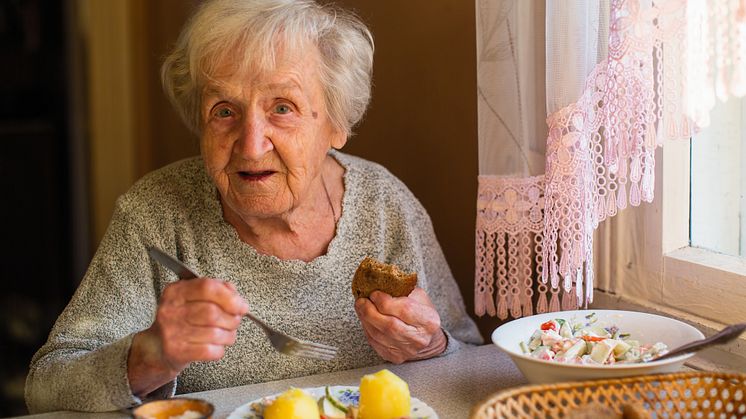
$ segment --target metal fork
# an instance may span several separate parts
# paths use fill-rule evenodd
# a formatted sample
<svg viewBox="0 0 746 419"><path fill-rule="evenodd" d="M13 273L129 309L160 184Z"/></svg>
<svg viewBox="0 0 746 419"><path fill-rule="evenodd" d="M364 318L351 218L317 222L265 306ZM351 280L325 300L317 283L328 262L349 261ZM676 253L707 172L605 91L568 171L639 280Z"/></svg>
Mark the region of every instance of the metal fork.
<svg viewBox="0 0 746 419"><path fill-rule="evenodd" d="M724 344L738 337L746 331L746 323L731 324L719 332L707 338L691 342L678 347L660 356L651 359L650 361L656 361L698 351L701 349L717 344Z"/></svg>
<svg viewBox="0 0 746 419"><path fill-rule="evenodd" d="M279 352L288 355L303 357L322 360L331 360L336 356L338 348L322 344L297 339L275 330L267 325L266 323L247 312L244 316L247 317L261 327L267 336L273 347ZM182 262L172 257L156 247L148 247L147 250L150 257L175 273L176 273L180 280L186 280L201 277Z"/></svg>

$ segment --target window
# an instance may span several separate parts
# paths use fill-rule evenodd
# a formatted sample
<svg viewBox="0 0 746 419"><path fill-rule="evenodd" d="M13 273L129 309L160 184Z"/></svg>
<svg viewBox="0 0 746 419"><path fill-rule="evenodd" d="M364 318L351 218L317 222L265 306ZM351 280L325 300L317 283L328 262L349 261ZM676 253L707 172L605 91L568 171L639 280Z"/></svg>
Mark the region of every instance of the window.
<svg viewBox="0 0 746 419"><path fill-rule="evenodd" d="M594 302L602 307L659 312L664 315L688 321L707 334L712 334L727 324L746 321L746 257L742 257L746 211L741 198L744 194L746 158L744 131L744 100L730 99L725 112L721 103L711 112L712 123L692 140L670 141L656 151L656 174L655 197L653 203L625 210L602 226L599 232L607 235L597 243L603 250L597 254L598 291ZM746 336L732 343L705 351L705 362L727 370L743 370L746 363ZM723 132L731 134L737 132L733 137L724 138ZM731 126L723 128L723 119ZM722 141L730 142L728 147Z"/></svg>
<svg viewBox="0 0 746 419"><path fill-rule="evenodd" d="M691 246L706 249L733 256L746 256L746 190L746 112L745 99L731 99L726 102L719 102L711 113L711 125L694 136L691 145L691 205L690 240Z"/></svg>

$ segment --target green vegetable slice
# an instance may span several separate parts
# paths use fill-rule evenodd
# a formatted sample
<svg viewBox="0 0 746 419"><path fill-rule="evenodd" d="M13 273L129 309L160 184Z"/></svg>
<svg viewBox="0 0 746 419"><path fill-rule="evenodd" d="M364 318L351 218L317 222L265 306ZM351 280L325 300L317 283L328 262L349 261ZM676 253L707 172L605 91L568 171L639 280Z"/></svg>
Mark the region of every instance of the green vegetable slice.
<svg viewBox="0 0 746 419"><path fill-rule="evenodd" d="M327 399L333 406L346 414L348 412L348 408L345 406L331 394L329 386L326 386L325 391L326 397Z"/></svg>

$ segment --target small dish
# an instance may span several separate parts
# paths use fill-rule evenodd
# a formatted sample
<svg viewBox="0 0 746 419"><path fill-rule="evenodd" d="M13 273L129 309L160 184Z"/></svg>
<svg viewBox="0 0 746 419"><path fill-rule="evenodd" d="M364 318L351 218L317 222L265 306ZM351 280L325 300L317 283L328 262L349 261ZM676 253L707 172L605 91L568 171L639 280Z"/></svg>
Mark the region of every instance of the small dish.
<svg viewBox="0 0 746 419"><path fill-rule="evenodd" d="M201 399L181 398L176 397L171 399L151 401L143 404L132 410L133 418L138 419L210 419L214 411L214 406L210 403Z"/></svg>

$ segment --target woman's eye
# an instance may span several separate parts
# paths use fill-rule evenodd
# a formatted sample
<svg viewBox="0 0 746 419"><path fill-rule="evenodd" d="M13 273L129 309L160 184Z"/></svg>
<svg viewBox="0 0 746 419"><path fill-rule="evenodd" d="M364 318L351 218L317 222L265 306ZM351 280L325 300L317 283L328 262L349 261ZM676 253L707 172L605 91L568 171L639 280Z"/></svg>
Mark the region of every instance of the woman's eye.
<svg viewBox="0 0 746 419"><path fill-rule="evenodd" d="M226 108L220 108L215 113L217 117L224 118L228 118L232 116L233 116L233 112L230 109Z"/></svg>
<svg viewBox="0 0 746 419"><path fill-rule="evenodd" d="M285 104L279 104L275 106L275 112L279 114L286 114L291 112L291 109L289 105Z"/></svg>

